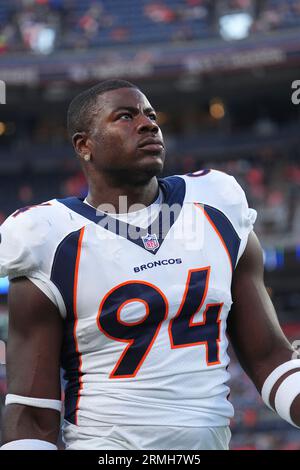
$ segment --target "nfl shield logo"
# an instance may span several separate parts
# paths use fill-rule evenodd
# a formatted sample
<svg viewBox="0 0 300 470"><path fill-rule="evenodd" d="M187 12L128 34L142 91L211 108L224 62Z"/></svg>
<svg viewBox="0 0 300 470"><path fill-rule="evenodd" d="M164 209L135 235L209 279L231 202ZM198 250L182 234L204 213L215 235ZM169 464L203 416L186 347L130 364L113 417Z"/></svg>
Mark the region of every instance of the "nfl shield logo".
<svg viewBox="0 0 300 470"><path fill-rule="evenodd" d="M156 234L151 235L149 234L145 235L147 236L142 237L143 243L144 243L144 247L148 250L154 251L155 250L159 247L159 242L157 238Z"/></svg>

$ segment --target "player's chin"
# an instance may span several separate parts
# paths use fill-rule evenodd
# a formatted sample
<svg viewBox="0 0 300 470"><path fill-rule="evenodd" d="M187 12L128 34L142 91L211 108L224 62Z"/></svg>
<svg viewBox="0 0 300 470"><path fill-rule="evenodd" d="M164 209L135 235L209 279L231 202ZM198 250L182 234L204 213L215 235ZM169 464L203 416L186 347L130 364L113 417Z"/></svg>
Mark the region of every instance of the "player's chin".
<svg viewBox="0 0 300 470"><path fill-rule="evenodd" d="M155 168L162 170L164 164L165 156L165 152L163 148L157 149L148 149L142 148L141 151L138 156L138 161L141 167L142 166L147 166Z"/></svg>
<svg viewBox="0 0 300 470"><path fill-rule="evenodd" d="M164 159L160 156L152 156L145 158L139 159L131 169L130 176L132 180L134 180L135 184L145 184L150 181L154 177L159 176L162 172L164 164Z"/></svg>
<svg viewBox="0 0 300 470"><path fill-rule="evenodd" d="M155 154L149 155L149 154L144 156L144 158L140 159L138 163L139 169L146 172L155 176L159 175L162 172L164 164L164 159L163 155Z"/></svg>

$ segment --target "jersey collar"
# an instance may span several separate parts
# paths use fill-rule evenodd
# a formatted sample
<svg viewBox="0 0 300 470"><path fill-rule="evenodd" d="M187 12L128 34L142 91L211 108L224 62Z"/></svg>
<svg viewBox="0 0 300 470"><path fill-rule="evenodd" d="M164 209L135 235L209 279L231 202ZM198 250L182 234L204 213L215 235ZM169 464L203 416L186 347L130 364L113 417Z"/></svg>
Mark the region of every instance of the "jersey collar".
<svg viewBox="0 0 300 470"><path fill-rule="evenodd" d="M186 191L186 184L183 178L175 176L157 180L163 193L163 204L157 216L147 228L142 228L136 227L102 213L89 205L85 204L81 198L75 197L70 197L62 199L57 199L57 201L75 212L101 226L105 229L125 238L151 253L156 254L162 245L167 234L176 221L181 211ZM176 204L177 210L170 213L170 223L164 223L164 211L166 206L172 206Z"/></svg>

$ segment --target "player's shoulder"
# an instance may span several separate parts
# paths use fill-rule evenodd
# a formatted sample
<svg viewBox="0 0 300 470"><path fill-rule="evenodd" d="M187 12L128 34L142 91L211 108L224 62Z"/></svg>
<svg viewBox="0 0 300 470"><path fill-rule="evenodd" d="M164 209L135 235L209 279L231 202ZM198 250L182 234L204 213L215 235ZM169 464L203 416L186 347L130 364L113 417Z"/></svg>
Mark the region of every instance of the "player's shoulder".
<svg viewBox="0 0 300 470"><path fill-rule="evenodd" d="M236 182L235 178L231 175L223 171L214 169L202 169L197 171L188 173L183 175L178 175L189 183L195 182L195 184L199 184L199 182L205 182L205 183L209 182L210 184L217 183L221 181L226 181L230 183Z"/></svg>
<svg viewBox="0 0 300 470"><path fill-rule="evenodd" d="M231 223L240 237L247 235L252 228L256 218L256 211L249 208L245 192L237 181L233 176L218 170L211 169L209 170L201 170L196 172L181 176L186 182L186 192L185 201L191 203L200 203L211 209L209 210L221 212Z"/></svg>
<svg viewBox="0 0 300 470"><path fill-rule="evenodd" d="M53 199L48 201L42 202L39 204L22 207L16 210L5 220L1 226L1 230L10 230L17 231L15 230L27 231L27 230L31 231L35 230L40 227L41 229L43 225L47 225L50 227L52 220L58 219L62 216L60 208L57 202L57 200Z"/></svg>
<svg viewBox="0 0 300 470"><path fill-rule="evenodd" d="M215 203L220 202L223 206L225 203L232 205L240 203L245 197L244 191L235 178L231 175L222 171L213 169L204 169L183 175L177 175L181 178L185 180L186 186L186 200L190 199L194 201L199 199L198 202L209 203L210 201Z"/></svg>
<svg viewBox="0 0 300 470"><path fill-rule="evenodd" d="M71 214L68 208L55 199L32 206L28 206L17 210L6 219L0 228L0 276L8 275L11 277L17 277L21 275L28 275L34 272L41 271L43 265L47 265L47 270L50 266L55 252L61 241L71 233L84 225L84 221L80 220Z"/></svg>
<svg viewBox="0 0 300 470"><path fill-rule="evenodd" d="M69 214L68 208L56 199L53 199L34 205L22 207L13 212L3 223L0 228L0 232L2 239L6 237L22 238L23 243L35 244L38 241L50 239L58 239L65 234L72 231L74 226L78 226L78 221L74 220Z"/></svg>

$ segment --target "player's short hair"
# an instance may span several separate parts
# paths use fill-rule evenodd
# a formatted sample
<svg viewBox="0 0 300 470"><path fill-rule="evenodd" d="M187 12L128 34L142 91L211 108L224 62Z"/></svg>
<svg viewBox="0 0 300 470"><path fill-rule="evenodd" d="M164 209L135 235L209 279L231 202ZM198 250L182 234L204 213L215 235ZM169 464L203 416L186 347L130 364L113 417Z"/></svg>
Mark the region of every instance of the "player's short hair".
<svg viewBox="0 0 300 470"><path fill-rule="evenodd" d="M70 138L77 132L86 132L92 127L92 111L96 104L96 98L100 95L106 92L122 88L132 88L139 89L137 86L130 82L119 79L109 79L111 80L106 80L86 90L74 97L69 106L67 114L67 127Z"/></svg>

